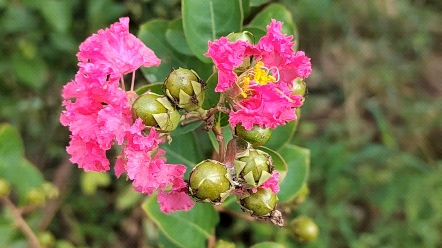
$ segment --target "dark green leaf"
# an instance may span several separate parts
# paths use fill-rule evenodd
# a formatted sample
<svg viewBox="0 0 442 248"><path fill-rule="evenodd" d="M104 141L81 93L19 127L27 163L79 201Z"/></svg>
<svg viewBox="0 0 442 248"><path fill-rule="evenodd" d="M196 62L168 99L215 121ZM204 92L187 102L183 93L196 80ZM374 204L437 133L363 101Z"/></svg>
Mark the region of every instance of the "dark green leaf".
<svg viewBox="0 0 442 248"><path fill-rule="evenodd" d="M296 130L297 124L298 121L292 121L283 126L280 126L273 130L272 135L268 142L264 145L267 147L273 150L278 151L287 143L291 140L293 135Z"/></svg>
<svg viewBox="0 0 442 248"><path fill-rule="evenodd" d="M50 25L54 29L59 32L67 32L72 23L72 4L68 1L64 1L46 0L45 3L40 5L40 8L45 19Z"/></svg>
<svg viewBox="0 0 442 248"><path fill-rule="evenodd" d="M207 88L205 92L205 99L202 107L205 109L209 109L214 107L216 106L218 102L220 97L220 93L215 92L215 87L217 86L218 82L218 74L219 73L215 72L208 78L206 82L207 84Z"/></svg>
<svg viewBox="0 0 442 248"><path fill-rule="evenodd" d="M193 54L192 50L189 47L186 40L183 29L182 23L182 19L180 18L170 22L165 35L167 40L172 47L177 51L182 54L192 56Z"/></svg>
<svg viewBox="0 0 442 248"><path fill-rule="evenodd" d="M9 181L10 184L17 188L20 198L21 203L25 202L27 192L32 188L39 188L43 181L43 177L38 169L24 157L23 145L21 139L17 130L9 125L5 124L0 126L0 178L4 178Z"/></svg>
<svg viewBox="0 0 442 248"><path fill-rule="evenodd" d="M283 181L287 173L287 164L283 157L277 152L266 147L262 146L258 147L255 148L258 149L267 153L272 157L273 164L275 168L275 170L279 172L280 174L279 180L280 182Z"/></svg>
<svg viewBox="0 0 442 248"><path fill-rule="evenodd" d="M190 124L184 125L186 126L178 125L178 126L171 134L172 138L173 137L179 136L192 131L196 129L204 123L201 121L197 121L199 122L194 122Z"/></svg>
<svg viewBox="0 0 442 248"><path fill-rule="evenodd" d="M264 4L270 1L271 0L250 0L250 6L252 7L256 7Z"/></svg>
<svg viewBox="0 0 442 248"><path fill-rule="evenodd" d="M287 163L288 169L287 174L285 178L280 184L281 191L278 194L279 199L281 202L285 202L289 201L295 197L297 193L301 188L304 183L307 179L309 173L310 161L310 150L289 144L287 144L279 150L280 155L284 158Z"/></svg>
<svg viewBox="0 0 442 248"><path fill-rule="evenodd" d="M155 196L151 196L141 205L149 217L151 219L157 224L159 228L168 239L176 245L180 247L206 247L206 241L212 234L215 226L219 220L219 216L212 205L208 204L197 203L194 208L187 212L181 211L169 214L164 214L160 209Z"/></svg>
<svg viewBox="0 0 442 248"><path fill-rule="evenodd" d="M203 55L208 49L207 45L209 40L213 41L218 38L226 35L232 32L241 32L242 18L240 1L210 0L205 1L195 0L182 0L182 7L183 25L186 38L190 48L197 57L202 61L208 63L212 61Z"/></svg>
<svg viewBox="0 0 442 248"><path fill-rule="evenodd" d="M278 4L271 4L264 9L254 17L252 21L244 29L252 28L256 28L261 29L266 26L270 24L272 18L273 19L284 22L282 29L282 33L289 35L293 35L294 40L298 41L298 34L296 26L293 21L292 16L289 10L282 5ZM253 35L255 35L257 39L261 38L258 33ZM295 51L297 47L297 41L294 47Z"/></svg>
<svg viewBox="0 0 442 248"><path fill-rule="evenodd" d="M171 164L182 164L186 165L189 169L188 169L186 174L189 174L191 169L198 163L203 160L203 155L199 147L199 143L197 141L197 137L194 132L189 132L174 138L173 137L173 141L169 145L167 142L161 146L166 152L167 162Z"/></svg>
<svg viewBox="0 0 442 248"><path fill-rule="evenodd" d="M153 92L154 93L162 95L164 94L163 89L163 83L155 83L151 84L145 85L135 90L136 93L140 96L145 93L149 91Z"/></svg>
<svg viewBox="0 0 442 248"><path fill-rule="evenodd" d="M204 64L195 57L186 56L177 52L171 47L167 41L165 34L169 25L169 21L159 20L153 20L140 26L138 37L150 48L155 52L156 56L161 59L161 65L157 67L142 68L142 72L150 82L161 82L165 80L170 73L172 68L179 68L179 67L191 69L197 72L200 77L205 78L209 76L212 72L212 68L210 64Z"/></svg>
<svg viewBox="0 0 442 248"><path fill-rule="evenodd" d="M22 55L17 53L13 57L11 62L14 69L15 73L20 81L27 86L37 90L42 88L48 75L48 70L44 60L39 57L27 58Z"/></svg>

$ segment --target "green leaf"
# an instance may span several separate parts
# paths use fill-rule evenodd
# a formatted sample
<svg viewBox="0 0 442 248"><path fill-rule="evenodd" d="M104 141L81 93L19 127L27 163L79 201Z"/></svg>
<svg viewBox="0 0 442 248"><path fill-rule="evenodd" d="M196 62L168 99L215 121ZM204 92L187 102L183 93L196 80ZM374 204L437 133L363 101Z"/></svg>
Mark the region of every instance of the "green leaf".
<svg viewBox="0 0 442 248"><path fill-rule="evenodd" d="M190 169L194 167L198 163L203 160L203 154L201 153L202 149L199 148L199 144L197 141L198 138L195 132L189 132L172 139L174 140L169 144L162 144L161 148L165 150L166 152L167 163L174 164L182 164L186 165L189 169L187 170L186 174L190 174Z"/></svg>
<svg viewBox="0 0 442 248"><path fill-rule="evenodd" d="M16 75L20 81L25 85L37 90L43 87L44 84L48 75L48 70L44 60L39 57L27 58L21 54L16 53L12 58L11 62Z"/></svg>
<svg viewBox="0 0 442 248"><path fill-rule="evenodd" d="M285 144L289 143L293 136L296 130L298 121L296 120L297 121L292 121L283 126L278 127L272 131L272 135L268 142L264 145L272 150L279 151Z"/></svg>
<svg viewBox="0 0 442 248"><path fill-rule="evenodd" d="M287 174L285 178L280 184L281 191L277 194L280 202L285 202L289 201L295 197L302 186L307 180L309 172L310 162L310 150L308 149L289 144L286 144L279 152L282 157L284 158L287 163L288 169Z"/></svg>
<svg viewBox="0 0 442 248"><path fill-rule="evenodd" d="M186 38L190 48L198 59L209 64L211 60L203 55L208 49L207 45L209 40L213 41L218 38L226 35L232 32L239 32L242 28L242 20L241 5L240 1L210 0L205 1L195 0L182 0L182 7L183 25Z"/></svg>
<svg viewBox="0 0 442 248"><path fill-rule="evenodd" d="M298 32L295 24L294 24L292 16L290 11L280 4L271 4L264 9L256 15L253 19L245 28L246 30L250 28L256 28L265 30L264 28L269 25L272 19L283 22L282 30L282 34L293 35L294 40L298 41ZM258 33L254 34L257 39L262 38ZM295 42L294 48L296 51L298 42Z"/></svg>
<svg viewBox="0 0 442 248"><path fill-rule="evenodd" d="M250 6L252 7L256 7L264 4L270 1L271 0L250 0Z"/></svg>
<svg viewBox="0 0 442 248"><path fill-rule="evenodd" d="M136 93L140 96L145 93L149 91L150 91L157 94L164 95L163 88L163 83L155 83L151 84L145 85L135 90Z"/></svg>
<svg viewBox="0 0 442 248"><path fill-rule="evenodd" d="M220 97L220 93L214 91L218 83L218 74L219 73L215 72L208 78L206 82L207 84L207 88L205 92L205 100L202 106L204 110L205 109L208 109L212 108L216 106L218 102Z"/></svg>
<svg viewBox="0 0 442 248"><path fill-rule="evenodd" d="M165 214L161 212L160 207L156 200L156 196L151 196L143 203L142 207L150 218L154 221L165 236L173 243L179 247L206 247L206 240L212 235L215 226L219 221L219 216L212 205L208 204L197 203L194 208L187 212L182 211L174 212L176 213Z"/></svg>
<svg viewBox="0 0 442 248"><path fill-rule="evenodd" d="M201 121L197 121L199 122L194 122L190 124L184 125L186 126L178 125L178 126L171 134L172 137L174 137L182 135L192 131L196 129L204 123Z"/></svg>
<svg viewBox="0 0 442 248"><path fill-rule="evenodd" d="M72 23L72 3L69 1L64 1L46 0L45 3L40 5L40 8L45 19L52 27L59 32L67 32Z"/></svg>
<svg viewBox="0 0 442 248"><path fill-rule="evenodd" d="M20 204L25 202L27 192L32 188L39 188L43 181L43 177L38 169L24 157L24 150L22 141L18 132L15 128L7 124L0 125L0 178L4 178L9 181L10 184L17 188L20 199Z"/></svg>
<svg viewBox="0 0 442 248"><path fill-rule="evenodd" d="M287 164L283 157L277 152L266 147L262 146L258 147L255 148L258 149L267 153L272 157L273 164L275 168L275 170L279 172L280 173L279 180L281 182L283 181L287 173Z"/></svg>
<svg viewBox="0 0 442 248"><path fill-rule="evenodd" d="M198 75L204 78L208 77L212 72L212 68L210 64L204 64L195 57L186 56L175 51L173 47L169 45L165 35L169 25L169 21L159 20L154 20L145 23L140 26L138 37L150 48L155 52L156 56L161 59L161 65L157 67L143 68L141 69L146 78L151 82L161 82L165 80L170 73L172 68L180 68L178 67L192 69L198 73Z"/></svg>
<svg viewBox="0 0 442 248"><path fill-rule="evenodd" d="M192 50L190 48L187 43L184 33L182 21L182 18L178 18L170 22L165 35L167 40L172 47L177 51L182 54L192 56L193 54Z"/></svg>
<svg viewBox="0 0 442 248"><path fill-rule="evenodd" d="M274 242L263 242L256 244L250 247L251 248L285 248L285 246L281 244Z"/></svg>

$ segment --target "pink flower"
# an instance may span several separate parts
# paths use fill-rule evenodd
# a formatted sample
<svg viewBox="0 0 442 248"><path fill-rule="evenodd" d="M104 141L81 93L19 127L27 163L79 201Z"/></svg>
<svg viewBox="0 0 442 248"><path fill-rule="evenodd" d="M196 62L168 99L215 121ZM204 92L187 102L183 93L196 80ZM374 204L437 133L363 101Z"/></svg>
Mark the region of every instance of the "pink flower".
<svg viewBox="0 0 442 248"><path fill-rule="evenodd" d="M67 108L61 113L60 122L65 126L69 126L72 141L66 151L72 156L71 162L76 163L87 171L105 171L109 169L109 162L102 159L96 161L89 159L81 159L82 153L89 154L100 154L103 158L106 150L109 150L116 140L118 144L122 144L124 140L125 130L131 125L132 119L126 96L125 91L118 87L119 83L118 78L113 76L113 69L100 65L96 65L90 64L85 68L81 68L76 75L74 80L70 82L64 87L62 96L66 99L74 98L75 101L67 100L63 101L63 105Z"/></svg>
<svg viewBox="0 0 442 248"><path fill-rule="evenodd" d="M157 200L160 205L162 211L165 213L173 212L179 210L189 211L195 204L184 190L180 191L176 190L178 191L172 191L168 193L167 193L160 191L158 192L158 196Z"/></svg>
<svg viewBox="0 0 442 248"><path fill-rule="evenodd" d="M205 55L212 58L218 70L218 84L216 88L218 92L228 91L233 100L233 109L230 113L229 121L233 127L240 121L246 129L250 130L254 124L269 128L274 128L296 119L295 109L302 106L302 96L293 95L293 81L297 78L306 78L311 72L310 59L306 57L304 53L294 51L292 37L281 33L282 23L274 20L267 27L267 34L259 40L258 44L253 45L245 41L229 42L225 36L213 42L209 42L209 50ZM233 71L242 64L244 59L253 56L254 64L239 76Z"/></svg>
<svg viewBox="0 0 442 248"><path fill-rule="evenodd" d="M215 89L216 92L221 92L227 89L232 87L236 80L236 74L233 70L242 63L244 58L250 55L246 55L248 50L251 46L248 42L240 40L236 42L229 42L226 37L221 37L220 39L214 42L209 41L208 44L209 49L205 56L210 57L213 59L215 65L219 71L218 74L218 84Z"/></svg>
<svg viewBox="0 0 442 248"><path fill-rule="evenodd" d="M114 145L122 145L122 152L117 157L114 170L117 177L126 172L135 189L141 193L152 194L155 190L159 191L158 198L162 211L167 212L179 210L189 210L194 204L186 193L187 185L183 180L186 167L183 165L165 164L164 152L159 146L165 140L153 128L146 134L146 128L139 118L133 123L128 94L124 89L120 88L120 80L123 74L133 72L141 66L153 66L159 65L160 61L153 52L128 31L129 18L121 18L120 21L86 39L80 46L80 50L77 56L79 60L79 70L73 80L64 86L62 95L64 99L63 104L65 108L60 117L60 122L71 131L71 141L66 151L71 155L70 161L86 171L108 171L110 163L106 156L106 152Z"/></svg>
<svg viewBox="0 0 442 248"><path fill-rule="evenodd" d="M102 64L116 69L120 74L124 74L135 71L142 66L146 67L157 66L160 64L160 59L157 58L152 50L147 47L137 38L133 35L129 33L129 18L125 17L126 18L120 18L120 22L112 24L111 27L104 30L99 30L97 34L94 34L85 40L80 46L80 50L77 56L80 62L79 65L80 67L87 63Z"/></svg>

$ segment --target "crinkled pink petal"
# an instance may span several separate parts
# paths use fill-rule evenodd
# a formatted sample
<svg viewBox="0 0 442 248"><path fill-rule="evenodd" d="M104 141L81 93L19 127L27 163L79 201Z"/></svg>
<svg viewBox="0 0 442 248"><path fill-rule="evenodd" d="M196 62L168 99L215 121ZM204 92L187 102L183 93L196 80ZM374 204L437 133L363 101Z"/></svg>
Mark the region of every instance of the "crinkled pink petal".
<svg viewBox="0 0 442 248"><path fill-rule="evenodd" d="M66 149L67 153L71 155L70 161L73 163L77 163L79 168L81 168L85 171L92 171L101 172L109 170L109 162L106 157L105 150L100 148L97 142L93 141L86 142L80 139L73 137L72 138L69 145Z"/></svg>
<svg viewBox="0 0 442 248"><path fill-rule="evenodd" d="M117 177L118 179L125 171L126 173L125 165L126 161L124 155L124 148L118 156L117 156L114 168L115 174Z"/></svg>
<svg viewBox="0 0 442 248"><path fill-rule="evenodd" d="M113 143L112 140L115 139L120 146L123 142L126 134L125 130L131 126L132 119L130 111L128 107L121 108L120 106L115 107L110 104L103 109L98 112L97 120L99 127L98 140L103 147L110 149L110 147Z"/></svg>
<svg viewBox="0 0 442 248"><path fill-rule="evenodd" d="M113 24L108 28L99 31L88 38L80 45L80 50L77 56L80 62L80 67L84 66L89 63L106 65L115 69L121 74L125 74L136 70L142 66L148 67L153 66L158 66L160 63L160 59L156 57L153 51L147 47L135 36L129 33L129 18L125 17L126 18L120 18L120 21Z"/></svg>
<svg viewBox="0 0 442 248"><path fill-rule="evenodd" d="M240 104L236 105L237 110L229 112L229 121L232 126L236 126L237 123L241 123L248 130L252 129L254 124L268 128L275 128L280 125L283 125L290 121L295 120L297 117L295 111L296 108L302 106L301 97L300 95L289 96L281 94L275 84L268 84L254 88L255 94L252 96L241 101Z"/></svg>
<svg viewBox="0 0 442 248"><path fill-rule="evenodd" d="M167 214L171 212L177 211L181 210L188 211L195 205L195 202L191 200L191 199L185 191L172 191L168 193L163 192L159 190L157 200L160 205L160 207L161 211Z"/></svg>
<svg viewBox="0 0 442 248"><path fill-rule="evenodd" d="M220 39L213 42L209 41L208 44L209 49L205 56L212 58L215 65L219 69L218 76L218 83L215 89L216 92L221 92L227 89L232 87L238 76L233 72L234 68L242 64L244 58L248 56L247 49L251 46L248 42L240 40L233 42L229 42L226 37L221 37Z"/></svg>
<svg viewBox="0 0 442 248"><path fill-rule="evenodd" d="M271 189L273 193L277 194L280 190L279 183L278 184L279 173L276 171L274 171L271 178L270 178L260 186L258 187L261 188L267 188Z"/></svg>

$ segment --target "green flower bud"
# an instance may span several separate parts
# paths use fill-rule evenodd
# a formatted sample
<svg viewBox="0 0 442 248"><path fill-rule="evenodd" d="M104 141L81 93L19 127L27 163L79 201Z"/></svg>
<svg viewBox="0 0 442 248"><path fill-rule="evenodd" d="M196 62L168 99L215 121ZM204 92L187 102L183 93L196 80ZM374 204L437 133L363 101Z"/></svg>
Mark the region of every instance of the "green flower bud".
<svg viewBox="0 0 442 248"><path fill-rule="evenodd" d="M319 233L319 229L317 225L313 220L306 216L300 216L296 218L290 223L289 229L294 236L299 242L308 242L313 240L317 237Z"/></svg>
<svg viewBox="0 0 442 248"><path fill-rule="evenodd" d="M9 195L11 188L9 182L4 179L0 179L0 196L5 196Z"/></svg>
<svg viewBox="0 0 442 248"><path fill-rule="evenodd" d="M206 87L206 83L202 80L200 78L195 71L182 68L180 68L171 72L165 81L166 94L173 103L177 106L189 112L199 109L202 105L204 101L204 92Z"/></svg>
<svg viewBox="0 0 442 248"><path fill-rule="evenodd" d="M26 197L27 203L33 205L43 205L45 202L45 196L44 192L40 189L32 188L27 192Z"/></svg>
<svg viewBox="0 0 442 248"><path fill-rule="evenodd" d="M164 131L173 131L178 126L180 119L180 114L167 98L167 97L150 92L149 92L139 97L133 104L132 107L132 115L134 120L139 117L143 120L143 124L149 127L154 127Z"/></svg>
<svg viewBox="0 0 442 248"><path fill-rule="evenodd" d="M304 101L307 96L308 92L306 85L306 84L301 78L297 78L293 80L293 95L302 95L303 97L302 101Z"/></svg>
<svg viewBox="0 0 442 248"><path fill-rule="evenodd" d="M243 210L249 213L254 216L261 217L270 216L271 212L275 210L276 204L278 199L276 194L272 192L272 189L258 188L256 193L254 193L250 190L248 191L249 195L244 198L240 199L240 204Z"/></svg>
<svg viewBox="0 0 442 248"><path fill-rule="evenodd" d="M216 244L215 244L214 248L234 248L237 246L234 243L223 240L217 240Z"/></svg>
<svg viewBox="0 0 442 248"><path fill-rule="evenodd" d="M270 155L260 150L253 149L249 149L242 153L237 155L235 159L235 167L237 178L244 181L244 183L254 188L258 187L270 178L272 177L273 168L273 164Z"/></svg>
<svg viewBox="0 0 442 248"><path fill-rule="evenodd" d="M272 133L272 129L268 128L263 128L258 125L254 125L252 129L251 130L247 130L240 124L242 123L238 123L235 128L236 131L236 135L241 138L252 144L252 146L261 146L265 144L270 138Z"/></svg>
<svg viewBox="0 0 442 248"><path fill-rule="evenodd" d="M189 191L192 196L198 200L203 202L207 202L217 204L221 203L228 196L230 192L233 188L231 177L226 168L223 164L217 161L213 160L204 160L195 166L192 171L190 175L189 182Z"/></svg>
<svg viewBox="0 0 442 248"><path fill-rule="evenodd" d="M51 232L45 231L47 232L42 232L38 234L38 238L40 246L45 248L48 247L54 247L55 242L55 238L53 234Z"/></svg>
<svg viewBox="0 0 442 248"><path fill-rule="evenodd" d="M59 194L59 191L57 187L53 184L49 182L44 182L41 187L41 188L44 193L46 198L49 199L53 199L58 198Z"/></svg>
<svg viewBox="0 0 442 248"><path fill-rule="evenodd" d="M253 35L251 32L247 31L245 31L241 32L231 33L227 35L227 38L229 42L234 42L240 40L246 41L250 43L251 44L253 44L253 39L250 37L253 37Z"/></svg>

